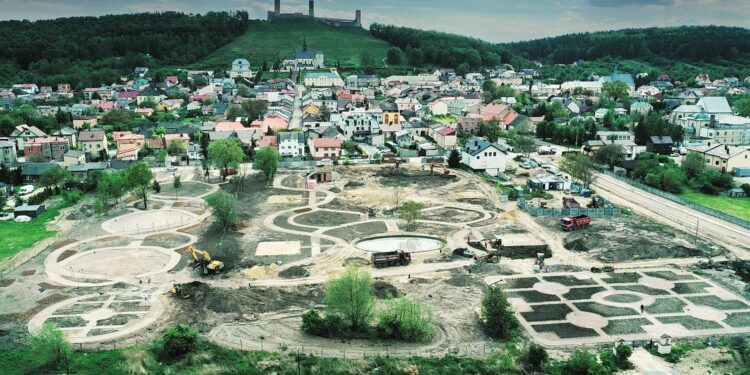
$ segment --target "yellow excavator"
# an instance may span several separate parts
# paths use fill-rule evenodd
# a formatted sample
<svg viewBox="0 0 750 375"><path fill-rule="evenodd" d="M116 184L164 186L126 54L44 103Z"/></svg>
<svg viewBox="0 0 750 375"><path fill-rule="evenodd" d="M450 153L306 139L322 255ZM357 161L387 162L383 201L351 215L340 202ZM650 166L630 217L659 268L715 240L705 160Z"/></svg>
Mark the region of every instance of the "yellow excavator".
<svg viewBox="0 0 750 375"><path fill-rule="evenodd" d="M193 269L200 268L203 274L214 273L218 273L224 268L224 264L222 261L218 260L212 258L208 251L196 249L196 248L190 245L188 249L194 260Z"/></svg>

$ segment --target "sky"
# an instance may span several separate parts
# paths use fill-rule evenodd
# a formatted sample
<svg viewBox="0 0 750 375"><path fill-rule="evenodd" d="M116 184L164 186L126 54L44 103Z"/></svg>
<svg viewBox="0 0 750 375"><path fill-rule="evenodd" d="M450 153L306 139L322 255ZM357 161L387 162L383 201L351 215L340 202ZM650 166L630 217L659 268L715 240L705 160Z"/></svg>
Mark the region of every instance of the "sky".
<svg viewBox="0 0 750 375"><path fill-rule="evenodd" d="M374 22L449 32L471 36L493 42L506 42L533 39L570 33L644 27L692 25L721 25L750 27L750 0L379 0L316 0L316 16L354 19L354 10L362 9L365 27ZM15 19L27 19L31 20L73 16L115 14L172 10L190 13L204 13L209 11L243 9L249 11L251 18L265 18L267 11L273 8L273 0L56 0L0 0L0 20ZM307 0L282 0L282 12L307 12Z"/></svg>

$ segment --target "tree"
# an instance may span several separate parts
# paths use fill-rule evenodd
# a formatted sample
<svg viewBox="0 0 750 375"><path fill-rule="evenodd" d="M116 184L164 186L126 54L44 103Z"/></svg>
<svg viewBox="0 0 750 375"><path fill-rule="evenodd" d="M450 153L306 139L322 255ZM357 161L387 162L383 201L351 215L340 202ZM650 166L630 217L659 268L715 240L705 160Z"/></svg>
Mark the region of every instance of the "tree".
<svg viewBox="0 0 750 375"><path fill-rule="evenodd" d="M341 316L352 330L359 330L366 327L372 318L375 307L375 300L373 282L369 273L363 269L355 267L349 267L342 276L331 279L327 282L325 288L326 292L325 299L326 309L332 314Z"/></svg>
<svg viewBox="0 0 750 375"><path fill-rule="evenodd" d="M264 174L267 182L272 180L277 170L280 159L279 152L275 148L271 147L263 147L256 153L255 158L252 168L261 170Z"/></svg>
<svg viewBox="0 0 750 375"><path fill-rule="evenodd" d="M611 373L608 369L598 362L596 356L584 350L576 350L570 357L569 359L563 362L560 368L560 375L607 375Z"/></svg>
<svg viewBox="0 0 750 375"><path fill-rule="evenodd" d="M630 89L626 83L619 81L612 81L610 82L605 82L602 88L602 92L607 96L612 98L616 101L628 97Z"/></svg>
<svg viewBox="0 0 750 375"><path fill-rule="evenodd" d="M327 107L329 106L324 105L321 107L320 118L321 116L321 121L325 122L330 121L331 112L330 108Z"/></svg>
<svg viewBox="0 0 750 375"><path fill-rule="evenodd" d="M421 217L421 211L424 207L423 204L413 201L405 201L399 210L398 215L400 219L406 221L408 227L413 226L414 222Z"/></svg>
<svg viewBox="0 0 750 375"><path fill-rule="evenodd" d="M739 116L746 117L750 117L750 95L745 95L741 97L733 100L733 104Z"/></svg>
<svg viewBox="0 0 750 375"><path fill-rule="evenodd" d="M447 161L450 168L459 168L461 164L461 156L458 150L457 149L453 149L450 153Z"/></svg>
<svg viewBox="0 0 750 375"><path fill-rule="evenodd" d="M147 201L149 192L153 178L153 174L147 165L141 162L132 166L127 170L127 174L129 185L133 190L133 192L143 200L144 209L148 209Z"/></svg>
<svg viewBox="0 0 750 375"><path fill-rule="evenodd" d="M620 144L611 143L602 147L594 153L594 160L601 164L605 164L611 169L624 159L625 153L623 148Z"/></svg>
<svg viewBox="0 0 750 375"><path fill-rule="evenodd" d="M212 213L224 230L228 229L234 225L239 219L239 215L237 207L237 201L234 196L225 192L216 192L204 197L208 205L212 210Z"/></svg>
<svg viewBox="0 0 750 375"><path fill-rule="evenodd" d="M665 191L672 193L678 194L682 193L683 189L687 182L687 178L684 171L679 168L666 168L661 174L661 184L660 188Z"/></svg>
<svg viewBox="0 0 750 375"><path fill-rule="evenodd" d="M244 115L249 118L250 122L261 118L263 114L267 111L268 107L267 102L263 100L256 100L250 99L242 102L240 106Z"/></svg>
<svg viewBox="0 0 750 375"><path fill-rule="evenodd" d="M621 344L616 347L615 351L615 355L616 365L621 369L626 369L630 367L629 357L632 355L633 349L630 345Z"/></svg>
<svg viewBox="0 0 750 375"><path fill-rule="evenodd" d="M194 349L197 341L198 335L197 331L185 324L179 324L165 331L163 336L164 348L165 352L172 357L178 357L190 352Z"/></svg>
<svg viewBox="0 0 750 375"><path fill-rule="evenodd" d="M169 155L176 156L185 154L186 150L186 142L182 141L170 141L167 145L167 151Z"/></svg>
<svg viewBox="0 0 750 375"><path fill-rule="evenodd" d="M53 167L45 170L40 177L40 184L44 186L54 188L57 192L59 189L59 185L65 182L70 176L69 172L65 169L58 167Z"/></svg>
<svg viewBox="0 0 750 375"><path fill-rule="evenodd" d="M401 54L400 50L396 47L393 47L388 50L387 55L387 62L392 65L399 65L401 62Z"/></svg>
<svg viewBox="0 0 750 375"><path fill-rule="evenodd" d="M686 174L688 178L693 179L698 177L705 168L705 163L703 155L699 153L695 152L689 152L683 159L681 165Z"/></svg>
<svg viewBox="0 0 750 375"><path fill-rule="evenodd" d="M238 140L234 139L222 139L213 141L208 146L208 159L210 163L219 168L222 169L222 180L225 180L229 173L229 168L237 168L244 158L244 153Z"/></svg>
<svg viewBox="0 0 750 375"><path fill-rule="evenodd" d="M515 145L516 151L523 154L527 156L532 152L537 151L537 145L535 139L529 136L521 135L515 136Z"/></svg>
<svg viewBox="0 0 750 375"><path fill-rule="evenodd" d="M1 211L5 208L8 198L5 190L4 189L0 189L0 211Z"/></svg>
<svg viewBox="0 0 750 375"><path fill-rule="evenodd" d="M72 348L65 335L54 323L46 323L36 331L29 333L28 341L31 352L34 353L33 358L42 360L46 364L53 364L54 366L65 365L67 371L70 356L72 353Z"/></svg>
<svg viewBox="0 0 750 375"><path fill-rule="evenodd" d="M179 175L174 175L173 182L173 187L175 191L175 196L179 195L178 194L178 191L181 187L182 185L181 180L181 176Z"/></svg>
<svg viewBox="0 0 750 375"><path fill-rule="evenodd" d="M498 339L505 339L510 337L514 330L516 330L519 324L508 302L507 297L501 288L497 287L491 287L486 290L482 299L481 314L485 331L490 337Z"/></svg>
<svg viewBox="0 0 750 375"><path fill-rule="evenodd" d="M548 358L548 354L543 346L535 343L529 345L524 354L523 357L524 362L527 369L533 372L541 372Z"/></svg>
<svg viewBox="0 0 750 375"><path fill-rule="evenodd" d="M570 153L572 154L567 154L560 165L560 170L564 171L583 184L587 189L596 178L596 164L587 156L580 153Z"/></svg>

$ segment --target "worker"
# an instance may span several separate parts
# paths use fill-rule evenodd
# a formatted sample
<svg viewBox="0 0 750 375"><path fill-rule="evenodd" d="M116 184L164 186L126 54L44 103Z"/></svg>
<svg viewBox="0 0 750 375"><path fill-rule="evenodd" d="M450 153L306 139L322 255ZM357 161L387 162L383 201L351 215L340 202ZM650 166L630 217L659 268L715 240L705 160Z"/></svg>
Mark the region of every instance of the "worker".
<svg viewBox="0 0 750 375"><path fill-rule="evenodd" d="M644 306L642 303L640 306L641 314L645 313L644 312L645 307Z"/></svg>

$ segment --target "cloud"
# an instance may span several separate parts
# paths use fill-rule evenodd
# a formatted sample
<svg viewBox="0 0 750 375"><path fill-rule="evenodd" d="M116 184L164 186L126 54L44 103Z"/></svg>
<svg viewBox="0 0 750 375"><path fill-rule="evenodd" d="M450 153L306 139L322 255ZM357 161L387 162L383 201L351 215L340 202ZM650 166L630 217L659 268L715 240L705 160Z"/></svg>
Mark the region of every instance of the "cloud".
<svg viewBox="0 0 750 375"><path fill-rule="evenodd" d="M589 0L590 5L597 7L617 7L640 6L670 6L675 4L674 0Z"/></svg>

